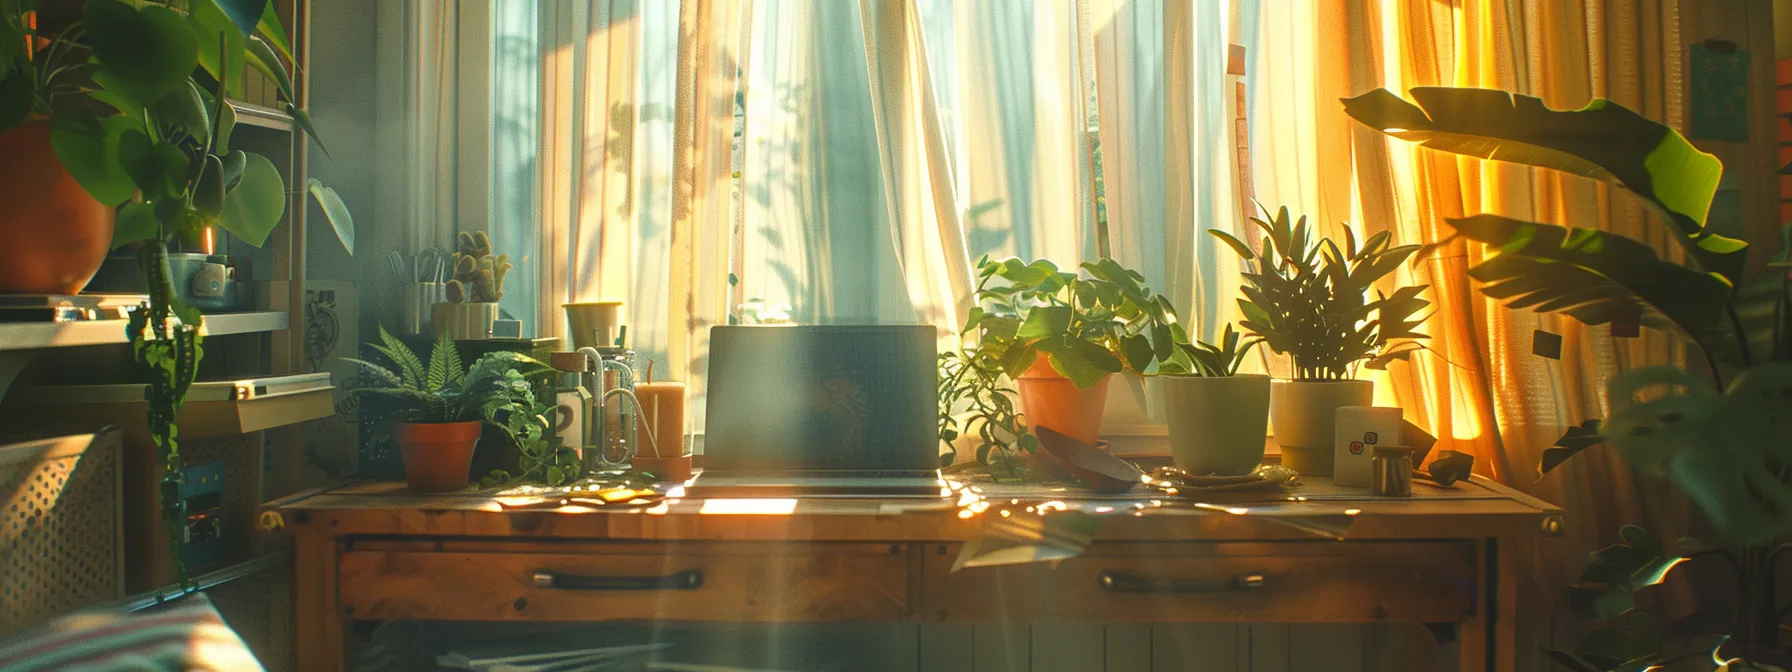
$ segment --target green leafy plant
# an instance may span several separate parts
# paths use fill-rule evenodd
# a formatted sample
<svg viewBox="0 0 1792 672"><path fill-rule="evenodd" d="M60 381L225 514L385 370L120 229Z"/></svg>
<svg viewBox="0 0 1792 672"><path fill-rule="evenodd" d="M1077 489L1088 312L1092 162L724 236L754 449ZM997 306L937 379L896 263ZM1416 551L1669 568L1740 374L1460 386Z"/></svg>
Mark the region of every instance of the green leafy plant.
<svg viewBox="0 0 1792 672"><path fill-rule="evenodd" d="M973 295L979 301L960 334L961 348L942 353L938 359L940 439L946 450L941 460L946 466L956 460L955 442L967 433L976 436L976 460L988 466L998 480L1020 479L1019 454L1032 453L1039 444L1017 411L1013 381L1041 356L1079 387L1089 387L1108 374L1128 370L1142 374L1166 371L1189 372L1196 365L1181 347L1188 340L1168 300L1142 284L1143 276L1108 259L1081 265L1086 276L1060 270L1050 261L991 260L987 255L978 261L978 284Z"/></svg>
<svg viewBox="0 0 1792 672"><path fill-rule="evenodd" d="M112 247L134 245L148 293L148 307L133 312L129 326L133 354L149 377L147 422L165 470L160 485L163 518L181 585L189 585L185 567L179 560L186 514L178 494L184 468L179 449L177 417L203 357L200 312L177 301L168 261L168 244L177 240L196 247L205 228L216 225L252 246L261 246L284 213L287 193L278 169L263 156L230 147L236 116L227 99L242 93L244 63L274 80L297 127L315 138L308 114L294 105L290 78L281 59L292 60L290 44L269 0L89 1L82 3L41 3L36 0L0 0L0 134L24 123L50 123L52 148L66 170L97 202L118 208ZM313 182L309 188L352 253L353 222L334 191Z"/></svg>
<svg viewBox="0 0 1792 672"><path fill-rule="evenodd" d="M537 400L531 385L516 392L516 410L506 412L492 418L493 422L502 429L519 452L519 472L514 475L503 469L494 470L480 480L480 487L489 489L520 483L536 483L556 487L574 482L583 474L583 466L578 451L553 434L556 412L554 408Z"/></svg>
<svg viewBox="0 0 1792 672"><path fill-rule="evenodd" d="M1203 341L1177 344L1187 355L1194 367L1188 373L1205 377L1230 377L1235 376L1250 351L1264 340L1256 337L1241 340L1242 333L1234 330L1232 324L1227 324L1218 345Z"/></svg>
<svg viewBox="0 0 1792 672"><path fill-rule="evenodd" d="M497 302L502 296L503 281L512 267L507 254L493 256L489 238L485 232L463 232L459 234L453 262L452 277L446 282L445 291L447 299L452 303L473 302Z"/></svg>
<svg viewBox="0 0 1792 672"><path fill-rule="evenodd" d="M1425 347L1417 341L1427 337L1415 331L1424 318L1417 314L1430 303L1419 297L1426 285L1401 287L1392 294L1367 298L1374 285L1420 249L1418 245L1391 246L1391 235L1384 231L1368 238L1359 249L1348 229L1344 249L1328 239L1314 240L1305 215L1293 221L1286 206L1273 214L1259 203L1267 220L1255 217L1249 219L1266 234L1261 255L1243 241L1219 229L1208 232L1229 245L1245 262L1243 297L1237 300L1245 318L1239 323L1274 352L1291 356L1295 381L1352 379L1360 363L1376 369Z"/></svg>
<svg viewBox="0 0 1792 672"><path fill-rule="evenodd" d="M519 353L502 351L485 354L468 366L463 364L452 340L445 335L437 338L427 361L380 326L380 342L369 345L391 362L388 366L349 357L344 359L357 365L369 381L353 390L354 395L386 397L396 402L398 417L408 423L442 423L488 421L509 428L505 418L520 413L532 417L534 399L531 376L549 371L546 365Z"/></svg>
<svg viewBox="0 0 1792 672"><path fill-rule="evenodd" d="M1037 438L1028 431L1016 407L1016 391L1004 373L999 362L988 352L974 346L961 350L949 350L939 355L939 438L946 450L941 459L941 467L951 466L957 459L956 442L962 435L976 436L975 458L978 462L987 466L1000 482L1019 478L1019 468L1015 457L1018 452L1032 453L1037 447Z"/></svg>
<svg viewBox="0 0 1792 672"><path fill-rule="evenodd" d="M1733 628L1712 647L1674 658L1709 656L1723 670L1778 670L1762 661L1777 644L1782 620L1773 585L1781 549L1773 543L1792 528L1792 452L1785 439L1792 426L1792 282L1783 265L1762 277L1744 278L1747 244L1708 230L1705 222L1724 166L1671 129L1605 99L1576 110L1552 110L1537 98L1492 90L1420 87L1410 91L1416 105L1382 89L1344 101L1347 113L1372 128L1443 151L1566 172L1592 178L1628 191L1660 216L1688 260L1685 265L1662 259L1649 245L1608 233L1484 214L1446 220L1458 236L1490 246L1495 254L1469 270L1484 294L1514 308L1563 313L1587 325L1620 324L1648 327L1695 344L1704 354L1712 385L1674 367L1646 367L1620 373L1608 382L1609 416L1573 426L1541 456L1539 478L1586 450L1609 442L1633 467L1674 481L1710 520L1729 548L1682 538L1678 554L1664 554L1653 536L1633 526L1620 531L1625 543L1595 552L1570 595L1582 615L1601 624L1575 651L1549 651L1562 666L1581 671L1638 670L1669 662L1659 651L1658 629L1647 615L1636 612L1632 593L1658 583L1685 559L1720 556L1735 575L1738 599ZM1726 386L1723 379L1738 367L1742 371ZM1740 651L1741 657L1726 657L1724 648Z"/></svg>
<svg viewBox="0 0 1792 672"><path fill-rule="evenodd" d="M979 330L979 348L993 358L1010 378L1018 377L1043 354L1052 368L1081 388L1089 388L1106 375L1127 370L1141 374L1157 372L1158 364L1184 358L1175 344L1188 340L1168 299L1144 286L1143 276L1108 258L1080 265L1085 276L1061 270L1049 260L1026 262L1013 258L997 261L985 257L979 260L978 306L971 308L965 330Z"/></svg>

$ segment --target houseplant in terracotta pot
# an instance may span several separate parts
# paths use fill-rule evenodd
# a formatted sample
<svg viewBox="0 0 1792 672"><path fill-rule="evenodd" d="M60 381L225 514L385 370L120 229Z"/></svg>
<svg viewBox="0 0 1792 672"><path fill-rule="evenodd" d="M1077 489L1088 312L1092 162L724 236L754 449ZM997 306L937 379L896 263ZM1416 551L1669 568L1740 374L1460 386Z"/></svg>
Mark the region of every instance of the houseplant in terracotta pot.
<svg viewBox="0 0 1792 672"><path fill-rule="evenodd" d="M972 309L966 328L979 330L979 348L1001 366L1003 373L1016 382L1029 427L1047 426L1077 441L1089 444L1097 443L1110 375L1124 371L1154 373L1159 363L1177 355L1175 344L1186 339L1169 301L1143 284L1143 276L1109 259L1081 264L1082 273L1063 271L1050 261L988 260L979 261L979 306Z"/></svg>
<svg viewBox="0 0 1792 672"><path fill-rule="evenodd" d="M533 385L528 376L548 370L546 365L514 352L492 352L481 357L469 367L464 366L452 339L440 335L426 361L380 327L381 342L371 346L391 362L388 367L357 359L347 360L357 364L369 380L354 393L387 397L398 403L400 419L394 431L402 452L407 483L414 492L443 492L463 489L468 483L474 449L486 422L494 423L509 433L540 431L539 425L528 421L535 413Z"/></svg>
<svg viewBox="0 0 1792 672"><path fill-rule="evenodd" d="M169 247L179 241L195 247L207 228L216 226L251 246L260 246L283 217L289 187L268 158L231 146L236 111L226 101L244 91L243 65L256 69L275 84L297 129L316 138L307 112L291 104L295 99L284 63L293 61L289 41L270 0L230 0L38 2L34 0L0 0L0 131L1 181L10 186L31 185L31 193L0 194L0 235L18 244L0 247L0 291L65 292L80 290L109 249L132 246L146 287L147 306L134 311L126 330L148 386L148 425L165 471L161 485L164 526L178 555L187 516L178 494L183 471L176 419L202 356L202 315L178 300L169 264ZM334 191L312 180L307 185L346 248L353 249L353 221ZM69 187L71 179L93 202L80 201ZM187 578L177 558L177 570L183 585ZM9 250L32 257L21 263Z"/></svg>
<svg viewBox="0 0 1792 672"><path fill-rule="evenodd" d="M1354 379L1359 366L1379 367L1422 348L1416 329L1423 318L1414 316L1430 302L1419 297L1425 285L1402 287L1390 294L1368 297L1375 284L1419 250L1419 245L1391 246L1389 232L1376 233L1358 246L1354 236L1348 236L1343 249L1327 238L1315 242L1305 216L1294 222L1285 206L1275 213L1262 209L1268 219L1250 218L1265 234L1261 255L1241 240L1222 231L1209 230L1244 259L1246 270L1238 303L1244 316L1240 324L1273 351L1292 358L1292 379L1272 383L1271 412L1275 439L1283 452L1283 463L1304 474L1319 476L1332 474L1334 412L1341 406L1371 406L1373 398L1372 382Z"/></svg>
<svg viewBox="0 0 1792 672"><path fill-rule="evenodd" d="M1162 387L1171 452L1177 467L1196 475L1240 475L1252 472L1263 460L1271 390L1270 377L1259 374L1238 374L1238 369L1250 351L1262 340L1258 338L1244 338L1228 324L1219 343L1178 344L1191 364L1186 371L1170 372L1155 378Z"/></svg>
<svg viewBox="0 0 1792 672"><path fill-rule="evenodd" d="M489 236L484 232L463 232L458 235L451 276L445 287L447 301L435 305L432 315L437 332L459 340L490 339L492 323L498 319L504 279L512 266L506 254L493 256Z"/></svg>

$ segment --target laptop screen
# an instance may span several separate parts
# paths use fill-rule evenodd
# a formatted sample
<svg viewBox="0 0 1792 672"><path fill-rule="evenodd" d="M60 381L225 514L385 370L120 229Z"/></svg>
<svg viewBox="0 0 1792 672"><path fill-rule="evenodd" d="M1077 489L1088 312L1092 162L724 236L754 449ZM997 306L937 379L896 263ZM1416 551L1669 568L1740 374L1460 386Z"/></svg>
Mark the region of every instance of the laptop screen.
<svg viewBox="0 0 1792 672"><path fill-rule="evenodd" d="M936 344L934 327L922 326L728 326L712 328L704 462L706 469L722 471L853 470L921 470L937 468Z"/></svg>

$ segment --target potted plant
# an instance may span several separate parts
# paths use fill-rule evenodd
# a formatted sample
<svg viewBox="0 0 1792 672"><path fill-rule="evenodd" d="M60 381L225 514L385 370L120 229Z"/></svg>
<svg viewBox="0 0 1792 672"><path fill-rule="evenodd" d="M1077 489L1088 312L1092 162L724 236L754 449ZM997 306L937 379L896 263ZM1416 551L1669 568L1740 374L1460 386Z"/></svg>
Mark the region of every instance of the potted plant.
<svg viewBox="0 0 1792 672"><path fill-rule="evenodd" d="M1418 297L1425 285L1402 287L1390 295L1367 296L1378 280L1391 273L1419 249L1419 245L1391 246L1391 235L1384 231L1368 238L1360 248L1348 230L1344 249L1327 238L1315 243L1305 216L1293 222L1286 206L1273 215L1259 203L1268 221L1254 216L1249 220L1265 232L1262 254L1237 238L1219 230L1209 230L1243 258L1247 267L1238 303L1245 317L1240 324L1273 351L1291 357L1292 379L1272 384L1271 411L1275 439L1283 452L1283 463L1300 473L1319 476L1332 474L1334 413L1338 407L1372 405L1372 382L1354 379L1359 365L1377 368L1422 348L1416 328L1422 319L1413 317L1430 302Z"/></svg>
<svg viewBox="0 0 1792 672"><path fill-rule="evenodd" d="M387 397L398 403L400 421L395 428L409 488L417 492L444 492L462 489L468 484L473 454L484 423L490 422L510 432L523 448L534 448L533 439L540 438L544 423L535 423L533 384L526 376L547 371L546 365L515 352L488 352L469 367L464 366L452 340L445 335L439 336L426 362L381 326L381 343L371 345L390 362L389 367L350 358L371 380L355 390L355 394ZM557 446L553 463L548 467L559 467Z"/></svg>
<svg viewBox="0 0 1792 672"><path fill-rule="evenodd" d="M260 246L285 213L287 186L272 161L230 145L236 114L226 100L242 92L245 63L275 83L297 128L316 138L307 112L292 105L292 86L281 59L292 61L290 45L269 0L186 0L181 2L90 0L80 3L40 3L35 0L0 0L0 146L7 158L0 174L0 233L13 243L0 250L1 292L77 292L94 273L107 250L132 245L147 289L148 307L133 311L127 332L148 380L148 426L164 467L162 513L183 586L188 579L178 557L186 515L177 493L183 470L175 422L202 355L200 311L179 302L168 263L170 243L197 245L207 227L218 226L249 245ZM353 251L353 221L335 192L313 180L307 185L345 246ZM49 227L39 217L48 214L57 224ZM70 179L92 200L74 193Z"/></svg>
<svg viewBox="0 0 1792 672"><path fill-rule="evenodd" d="M1493 90L1421 87L1410 91L1417 105L1381 89L1344 101L1347 114L1372 128L1443 151L1570 172L1626 189L1661 216L1688 259L1685 264L1664 260L1647 244L1608 233L1484 214L1445 220L1460 237L1488 245L1496 253L1469 270L1483 294L1517 308L1563 313L1584 324L1650 328L1690 342L1704 354L1708 379L1665 365L1618 373L1608 383L1609 415L1572 427L1541 457L1539 477L1591 447L1608 443L1640 471L1669 477L1709 519L1723 546L1684 537L1670 546L1636 525L1620 529L1620 543L1592 553L1568 597L1575 611L1598 626L1573 650L1548 650L1553 661L1577 672L1655 668L1681 660L1708 659L1721 670L1778 670L1792 659L1779 644L1784 614L1774 586L1787 545L1775 543L1792 530L1792 487L1787 484L1792 446L1785 438L1792 427L1792 278L1784 254L1761 276L1744 276L1748 244L1715 233L1704 226L1724 166L1674 130L1609 101L1599 99L1576 111L1551 110L1538 98ZM1734 574L1737 600L1727 631L1710 632L1709 645L1673 654L1662 651L1662 622L1637 608L1636 593L1665 580L1678 566L1713 557Z"/></svg>
<svg viewBox="0 0 1792 672"><path fill-rule="evenodd" d="M1258 338L1243 339L1228 323L1218 345L1202 342L1178 344L1190 364L1184 371L1168 365L1157 379L1162 386L1171 452L1177 467L1196 475L1240 475L1252 472L1263 460L1272 387L1268 375L1237 373L1247 354L1262 340Z"/></svg>
<svg viewBox="0 0 1792 672"><path fill-rule="evenodd" d="M437 333L459 340L481 340L490 338L492 325L499 317L499 304L506 275L512 267L506 255L493 256L489 238L485 232L463 232L458 235L451 276L445 286L446 302L436 304L432 315Z"/></svg>
<svg viewBox="0 0 1792 672"><path fill-rule="evenodd" d="M1176 356L1175 342L1186 339L1168 300L1142 284L1143 276L1109 259L1081 264L1083 274L1062 271L1050 261L990 260L986 257L979 261L978 307L972 308L966 329L979 329L979 348L1001 366L1003 373L1016 382L1029 427L1049 427L1081 443L1095 444L1099 437L1109 375L1125 371L1140 373L1155 372L1158 363Z"/></svg>

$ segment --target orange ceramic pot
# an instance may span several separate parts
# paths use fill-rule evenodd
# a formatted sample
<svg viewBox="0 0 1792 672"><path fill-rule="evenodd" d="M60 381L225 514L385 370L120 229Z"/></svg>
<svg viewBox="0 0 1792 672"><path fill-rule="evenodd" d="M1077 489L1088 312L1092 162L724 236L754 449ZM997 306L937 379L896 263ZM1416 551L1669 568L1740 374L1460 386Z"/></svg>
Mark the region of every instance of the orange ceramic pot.
<svg viewBox="0 0 1792 672"><path fill-rule="evenodd" d="M96 201L66 170L51 148L49 122L33 120L0 134L0 220L0 288L0 293L49 294L77 294L97 271L109 251L114 225L114 209Z"/></svg>
<svg viewBox="0 0 1792 672"><path fill-rule="evenodd" d="M402 453L407 484L412 491L429 493L457 491L465 488L468 484L474 450L483 428L479 421L447 423L397 423L395 434Z"/></svg>
<svg viewBox="0 0 1792 672"><path fill-rule="evenodd" d="M1028 424L1033 427L1048 427L1076 441L1086 444L1096 444L1100 433L1110 378L1105 376L1096 384L1086 389L1078 389L1074 383L1051 367L1047 357L1042 354L1016 381L1019 394Z"/></svg>

